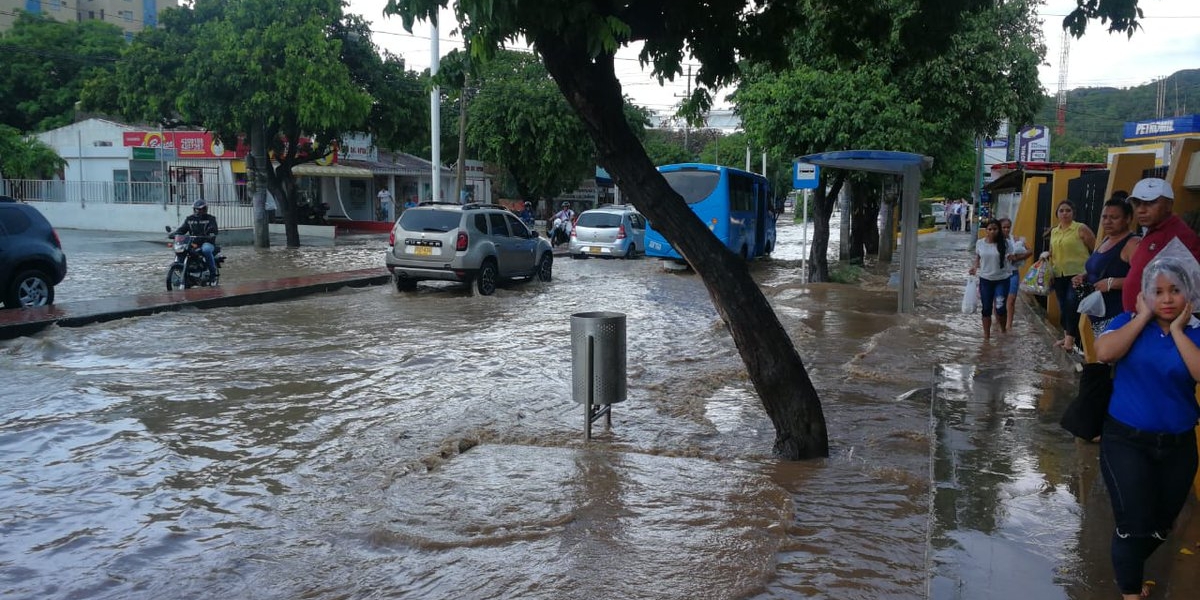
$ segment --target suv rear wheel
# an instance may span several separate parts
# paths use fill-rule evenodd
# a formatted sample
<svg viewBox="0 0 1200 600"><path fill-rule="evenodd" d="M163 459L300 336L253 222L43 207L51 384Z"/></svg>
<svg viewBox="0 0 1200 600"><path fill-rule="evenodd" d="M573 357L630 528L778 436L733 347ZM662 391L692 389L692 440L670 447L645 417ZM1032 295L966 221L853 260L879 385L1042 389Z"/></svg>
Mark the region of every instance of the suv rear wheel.
<svg viewBox="0 0 1200 600"><path fill-rule="evenodd" d="M496 291L498 272L496 264L493 259L487 259L483 263L475 277L475 285L479 294L485 296L491 295Z"/></svg>
<svg viewBox="0 0 1200 600"><path fill-rule="evenodd" d="M54 298L54 288L48 275L39 270L31 269L20 272L13 281L5 297L5 304L9 307L31 307L52 305Z"/></svg>

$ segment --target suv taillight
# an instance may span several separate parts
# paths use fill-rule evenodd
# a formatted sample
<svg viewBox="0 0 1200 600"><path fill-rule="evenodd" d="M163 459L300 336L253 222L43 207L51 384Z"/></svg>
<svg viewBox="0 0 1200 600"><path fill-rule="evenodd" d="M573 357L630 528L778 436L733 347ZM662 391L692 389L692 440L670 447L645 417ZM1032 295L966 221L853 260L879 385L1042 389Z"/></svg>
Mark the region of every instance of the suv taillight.
<svg viewBox="0 0 1200 600"><path fill-rule="evenodd" d="M395 231L394 229L390 232L389 236L389 240L388 245L390 246L394 246L395 244Z"/></svg>
<svg viewBox="0 0 1200 600"><path fill-rule="evenodd" d="M626 238L626 233L623 223L619 227L616 238L618 240Z"/></svg>
<svg viewBox="0 0 1200 600"><path fill-rule="evenodd" d="M460 230L457 235L456 239L455 248L456 251L466 251L468 248L468 237L466 232Z"/></svg>
<svg viewBox="0 0 1200 600"><path fill-rule="evenodd" d="M62 247L61 242L56 230L52 228L51 232L55 246L60 248Z"/></svg>

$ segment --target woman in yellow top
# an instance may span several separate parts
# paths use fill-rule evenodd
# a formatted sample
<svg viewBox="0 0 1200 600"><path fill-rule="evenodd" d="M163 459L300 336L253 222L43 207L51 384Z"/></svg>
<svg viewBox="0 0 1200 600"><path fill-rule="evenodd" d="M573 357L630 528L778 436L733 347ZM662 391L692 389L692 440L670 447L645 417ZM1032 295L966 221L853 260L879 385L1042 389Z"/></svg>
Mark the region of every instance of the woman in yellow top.
<svg viewBox="0 0 1200 600"><path fill-rule="evenodd" d="M1085 264L1095 244L1095 234L1089 227L1074 220L1074 205L1069 201L1062 201L1056 208L1058 224L1050 229L1050 259L1054 276L1053 283L1064 335L1063 339L1055 344L1070 352L1074 350L1077 342L1079 316L1077 310L1079 300L1071 283L1072 277L1085 272Z"/></svg>

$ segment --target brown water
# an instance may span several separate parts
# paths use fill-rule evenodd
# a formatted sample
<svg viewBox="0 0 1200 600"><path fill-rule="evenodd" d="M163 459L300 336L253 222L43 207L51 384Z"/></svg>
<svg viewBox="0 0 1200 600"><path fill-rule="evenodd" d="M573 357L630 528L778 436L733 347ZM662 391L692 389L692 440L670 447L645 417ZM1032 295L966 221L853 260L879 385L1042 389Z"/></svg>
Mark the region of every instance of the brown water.
<svg viewBox="0 0 1200 600"><path fill-rule="evenodd" d="M777 256L753 269L799 348L822 399L832 439L830 459L786 464L769 456L773 433L728 336L697 277L663 272L655 261L556 261L554 282L511 285L492 297L476 297L456 286L429 285L407 294L385 287L354 289L287 302L128 319L0 343L0 595L13 598L1041 598L1110 597L1105 498L1087 471L1089 447L1076 447L1054 424L1074 377L1050 352L1042 327L1021 317L1015 334L983 345L977 316L957 314L967 237L942 233L923 238L917 315L897 315L885 272L869 273L861 286L800 283L800 227L784 226ZM613 429L583 443L582 408L570 398L570 314L597 310L627 314L629 399L613 409ZM132 236L101 240L67 231L72 276L59 290L59 301L115 294L105 281L132 292L157 291L170 252ZM230 248L226 280L380 265L385 238L369 236L298 250Z"/></svg>

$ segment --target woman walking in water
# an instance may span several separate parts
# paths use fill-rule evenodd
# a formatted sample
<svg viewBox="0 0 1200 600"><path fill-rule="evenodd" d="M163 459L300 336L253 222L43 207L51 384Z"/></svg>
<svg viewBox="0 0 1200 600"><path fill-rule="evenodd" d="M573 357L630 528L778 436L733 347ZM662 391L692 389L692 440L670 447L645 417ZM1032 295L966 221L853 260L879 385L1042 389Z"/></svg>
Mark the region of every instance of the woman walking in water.
<svg viewBox="0 0 1200 600"><path fill-rule="evenodd" d="M987 222L985 228L986 233L985 237L977 241L973 264L969 271L970 275L979 275L979 294L982 307L983 340L990 339L992 324L993 307L997 316L997 322L1001 331L1006 331L1006 297L1012 272L1007 259L1008 252L1006 236L1002 233L1000 223L993 219Z"/></svg>

